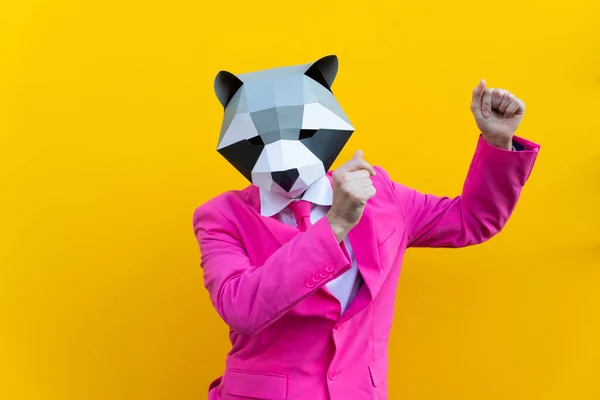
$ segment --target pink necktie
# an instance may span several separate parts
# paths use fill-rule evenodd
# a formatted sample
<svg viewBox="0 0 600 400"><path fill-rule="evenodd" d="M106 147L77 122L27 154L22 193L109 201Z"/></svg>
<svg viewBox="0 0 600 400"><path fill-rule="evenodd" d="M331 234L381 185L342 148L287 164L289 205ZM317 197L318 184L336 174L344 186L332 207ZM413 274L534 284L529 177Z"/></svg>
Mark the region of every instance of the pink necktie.
<svg viewBox="0 0 600 400"><path fill-rule="evenodd" d="M301 200L297 200L292 202L289 206L292 211L293 211L299 231L302 232L306 231L311 224L310 218L311 208L311 203L307 201Z"/></svg>

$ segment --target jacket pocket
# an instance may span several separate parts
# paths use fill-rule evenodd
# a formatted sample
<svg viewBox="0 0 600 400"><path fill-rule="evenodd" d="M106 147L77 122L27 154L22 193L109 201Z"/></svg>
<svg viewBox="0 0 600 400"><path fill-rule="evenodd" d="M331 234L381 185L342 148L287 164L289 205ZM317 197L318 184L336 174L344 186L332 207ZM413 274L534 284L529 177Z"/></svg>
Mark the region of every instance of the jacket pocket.
<svg viewBox="0 0 600 400"><path fill-rule="evenodd" d="M402 236L402 232L398 229L394 229L383 241L378 244L378 251L380 260L386 259L389 255L398 253L398 248L401 242Z"/></svg>
<svg viewBox="0 0 600 400"><path fill-rule="evenodd" d="M373 362L368 366L371 379L373 386L376 387L380 385L385 382L387 378L388 366L388 357L387 353L382 356Z"/></svg>
<svg viewBox="0 0 600 400"><path fill-rule="evenodd" d="M283 374L268 373L238 370L239 369L229 369L226 374L223 381L223 392L228 395L246 397L265 400L285 400L287 396L287 376Z"/></svg>
<svg viewBox="0 0 600 400"><path fill-rule="evenodd" d="M376 235L378 236L378 246L381 246L387 241L391 238L393 238L397 231L397 228L394 228L387 232L385 232L385 231L380 234Z"/></svg>

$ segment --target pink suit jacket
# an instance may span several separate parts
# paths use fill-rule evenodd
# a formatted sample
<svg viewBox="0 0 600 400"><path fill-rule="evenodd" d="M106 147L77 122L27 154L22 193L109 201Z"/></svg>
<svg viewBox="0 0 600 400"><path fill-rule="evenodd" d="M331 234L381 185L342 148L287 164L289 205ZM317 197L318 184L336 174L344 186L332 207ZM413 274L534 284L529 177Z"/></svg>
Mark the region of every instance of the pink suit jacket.
<svg viewBox="0 0 600 400"><path fill-rule="evenodd" d="M394 311L394 300L404 252L409 247L461 247L484 242L502 229L512 212L534 164L540 146L523 139L515 138L525 149L511 152L493 147L480 138L461 195L454 198L437 197L420 193L392 181L383 169L378 168L373 180L377 193L366 205L362 219L349 235L364 284L345 312L340 316L340 304L324 285L350 268L350 262L343 246L339 245L325 217L302 233L276 219L260 216L259 188L250 186L240 191L230 191L210 200L195 210L193 222L202 257L205 284L215 309L230 328L231 349L227 357L225 374L209 385L210 400L255 399L290 400L387 399L388 342Z"/></svg>

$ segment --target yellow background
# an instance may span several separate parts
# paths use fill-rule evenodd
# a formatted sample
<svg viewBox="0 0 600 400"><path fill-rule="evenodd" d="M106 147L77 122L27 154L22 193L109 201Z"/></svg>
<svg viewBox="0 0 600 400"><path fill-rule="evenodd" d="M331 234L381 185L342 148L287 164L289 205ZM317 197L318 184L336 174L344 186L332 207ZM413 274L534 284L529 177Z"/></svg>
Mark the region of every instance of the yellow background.
<svg viewBox="0 0 600 400"><path fill-rule="evenodd" d="M246 186L244 179L214 150L223 113L211 86L219 69L241 72L307 62L333 52L340 57L340 71L333 89L357 130L335 165L361 147L370 162L385 167L395 180L428 192L445 195L458 194L478 136L469 109L470 91L483 76L491 87L507 88L527 102L526 116L518 133L544 146L515 213L504 232L489 243L465 250L413 250L408 253L400 283L395 323L391 339L390 399L600 399L600 390L600 138L600 4L597 0L545 1L318 1L145 1L3 0L0 6L0 394L1 400L202 399L211 380L221 374L228 345L226 328L213 311L203 284L191 219L195 206L226 190Z"/></svg>

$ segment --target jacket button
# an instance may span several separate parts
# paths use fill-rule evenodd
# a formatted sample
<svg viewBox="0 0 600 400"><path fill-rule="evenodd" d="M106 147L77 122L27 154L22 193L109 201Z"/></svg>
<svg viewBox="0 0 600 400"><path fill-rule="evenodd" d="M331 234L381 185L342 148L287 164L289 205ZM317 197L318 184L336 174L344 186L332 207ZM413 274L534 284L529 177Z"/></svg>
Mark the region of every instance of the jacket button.
<svg viewBox="0 0 600 400"><path fill-rule="evenodd" d="M318 274L323 278L327 278L329 275L330 274L326 271L322 271Z"/></svg>
<svg viewBox="0 0 600 400"><path fill-rule="evenodd" d="M324 269L328 272L331 273L334 271L334 267L329 265Z"/></svg>
<svg viewBox="0 0 600 400"><path fill-rule="evenodd" d="M306 283L305 283L308 288L313 288L315 287L315 283L311 280L307 280Z"/></svg>
<svg viewBox="0 0 600 400"><path fill-rule="evenodd" d="M317 283L321 281L322 279L319 275L315 274L312 279L313 281L313 282Z"/></svg>
<svg viewBox="0 0 600 400"><path fill-rule="evenodd" d="M339 375L339 371L334 370L330 370L328 373L328 377L330 380L334 380L337 379L338 375Z"/></svg>
<svg viewBox="0 0 600 400"><path fill-rule="evenodd" d="M340 330L342 328L343 324L344 323L337 325L333 328L336 330Z"/></svg>

